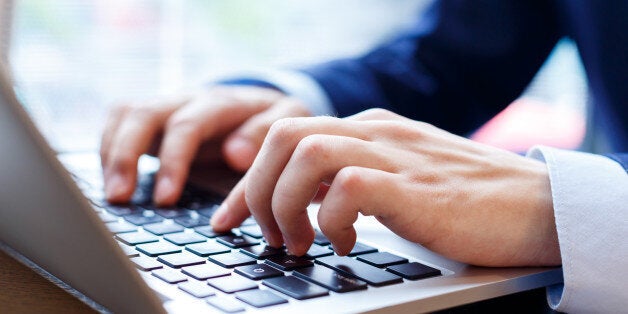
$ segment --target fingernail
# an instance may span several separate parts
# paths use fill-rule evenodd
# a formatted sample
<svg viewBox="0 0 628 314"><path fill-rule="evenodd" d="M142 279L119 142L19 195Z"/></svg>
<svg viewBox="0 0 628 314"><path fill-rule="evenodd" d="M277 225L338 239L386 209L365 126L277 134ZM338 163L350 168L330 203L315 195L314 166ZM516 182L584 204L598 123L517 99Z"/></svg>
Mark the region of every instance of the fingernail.
<svg viewBox="0 0 628 314"><path fill-rule="evenodd" d="M158 181L156 187L155 186L154 199L155 203L159 204L163 204L172 194L174 190L174 185L170 177L166 176L158 177Z"/></svg>
<svg viewBox="0 0 628 314"><path fill-rule="evenodd" d="M107 183L106 189L105 193L108 200L118 200L127 193L128 183L126 179L120 175L116 173L111 176Z"/></svg>
<svg viewBox="0 0 628 314"><path fill-rule="evenodd" d="M225 223L227 219L228 207L227 203L222 203L220 206L212 216L210 222L211 226L215 228L221 228Z"/></svg>

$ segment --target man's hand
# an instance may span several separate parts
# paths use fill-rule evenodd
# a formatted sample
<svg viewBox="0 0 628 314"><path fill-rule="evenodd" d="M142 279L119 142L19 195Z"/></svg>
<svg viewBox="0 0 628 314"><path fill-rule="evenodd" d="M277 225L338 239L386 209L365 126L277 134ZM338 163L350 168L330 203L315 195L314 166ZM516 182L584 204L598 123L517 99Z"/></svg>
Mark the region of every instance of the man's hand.
<svg viewBox="0 0 628 314"><path fill-rule="evenodd" d="M246 171L251 165L271 124L281 118L310 115L303 104L277 91L265 88L236 86L218 86L196 95L141 103L126 103L116 106L111 112L106 123L100 151L105 183L105 192L108 201L116 203L129 201L136 184L138 158L143 154L148 153L159 157L161 164L157 177L154 200L157 205L171 205L178 200L192 164L214 162L222 159L235 170Z"/></svg>
<svg viewBox="0 0 628 314"><path fill-rule="evenodd" d="M380 222L399 235L453 259L472 264L488 266L553 265L561 264L554 219L548 173L543 163L459 137L427 124L410 120L387 111L378 109L367 111L345 119L327 117L283 119L273 124L249 172L228 197L211 221L217 230L233 228L249 215L249 209L260 225L269 244L276 247L284 243L293 254L303 255L314 240L314 232L305 209L318 192L320 184L329 185L318 212L318 224L339 255L347 254L355 244L356 234L353 225L359 214L375 216Z"/></svg>

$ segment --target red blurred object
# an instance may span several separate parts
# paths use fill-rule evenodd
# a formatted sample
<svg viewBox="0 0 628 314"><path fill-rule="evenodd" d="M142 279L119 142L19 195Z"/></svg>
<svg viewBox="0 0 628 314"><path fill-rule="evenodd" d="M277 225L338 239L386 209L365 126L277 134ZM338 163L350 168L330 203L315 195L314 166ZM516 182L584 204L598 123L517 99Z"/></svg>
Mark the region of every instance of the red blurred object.
<svg viewBox="0 0 628 314"><path fill-rule="evenodd" d="M584 114L579 110L571 106L559 104L555 105L531 98L520 98L480 128L471 138L476 141L516 152L525 152L533 146L540 144L553 147L567 149L575 149L583 142L586 126Z"/></svg>

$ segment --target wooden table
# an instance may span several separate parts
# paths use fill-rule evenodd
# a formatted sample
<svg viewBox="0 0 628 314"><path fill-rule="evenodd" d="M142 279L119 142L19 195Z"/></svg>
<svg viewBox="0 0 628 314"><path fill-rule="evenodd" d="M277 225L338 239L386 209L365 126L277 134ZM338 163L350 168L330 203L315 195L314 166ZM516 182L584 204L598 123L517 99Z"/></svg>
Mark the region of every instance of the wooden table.
<svg viewBox="0 0 628 314"><path fill-rule="evenodd" d="M0 250L0 313L95 313L94 310L65 291L8 255L4 252Z"/></svg>

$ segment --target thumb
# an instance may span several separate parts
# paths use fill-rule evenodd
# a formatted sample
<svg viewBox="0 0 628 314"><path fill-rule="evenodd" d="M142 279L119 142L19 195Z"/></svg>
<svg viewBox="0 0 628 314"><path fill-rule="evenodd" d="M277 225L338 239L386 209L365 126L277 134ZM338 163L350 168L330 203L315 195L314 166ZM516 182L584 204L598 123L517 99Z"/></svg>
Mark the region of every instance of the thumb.
<svg viewBox="0 0 628 314"><path fill-rule="evenodd" d="M238 171L244 172L251 166L260 148L269 129L274 122L283 118L306 116L310 116L311 114L305 105L296 99L287 97L282 99L268 109L253 116L245 122L226 139L223 145L223 153L225 160L229 166Z"/></svg>

